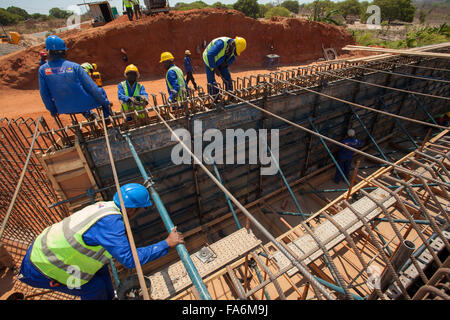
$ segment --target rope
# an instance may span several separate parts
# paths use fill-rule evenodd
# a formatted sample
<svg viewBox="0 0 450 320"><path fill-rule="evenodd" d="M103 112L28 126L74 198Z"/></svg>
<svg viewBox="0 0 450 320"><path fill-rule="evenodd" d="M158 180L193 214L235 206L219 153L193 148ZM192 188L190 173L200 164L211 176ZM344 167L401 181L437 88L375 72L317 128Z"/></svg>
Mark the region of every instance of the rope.
<svg viewBox="0 0 450 320"><path fill-rule="evenodd" d="M356 153L366 157L380 163L385 164L399 170L400 171L416 177L421 177L438 184L446 187L450 187L450 183L443 182L430 177L426 177L421 175L416 172L406 169L398 165L374 156L354 148L346 145L340 142L316 132L284 118L273 113L260 107L237 96L225 90L215 87L228 95L237 99L257 109L278 119L302 130L308 133L328 141L337 145L341 147L346 148Z"/></svg>
<svg viewBox="0 0 450 320"><path fill-rule="evenodd" d="M277 247L308 280L314 286L329 300L334 300L330 294L314 277L306 268L300 260L300 262L283 247L258 221L218 180L191 151L178 136L167 123L154 106L150 106L161 121L182 146L192 157L195 161L211 179L230 199L252 223Z"/></svg>
<svg viewBox="0 0 450 320"><path fill-rule="evenodd" d="M450 83L450 81L437 78L429 78L416 76L408 74L404 74L395 72L388 72L388 71L371 68L358 66L355 66L355 68L378 72L392 75L399 76L416 79L430 81L445 83Z"/></svg>
<svg viewBox="0 0 450 320"><path fill-rule="evenodd" d="M326 72L321 72L319 73L324 74L338 78L351 81L369 85L385 89L394 90L392 91L397 91L410 94L414 94L427 97L435 98L437 99L450 100L450 98L449 97L445 97L428 94L417 92L402 89L396 88L380 85L373 83L358 80L340 76Z"/></svg>
<svg viewBox="0 0 450 320"><path fill-rule="evenodd" d="M440 129L447 130L450 128L425 122L394 114L362 105L345 100L335 97L319 92L300 86L294 84L290 82L281 80L267 76L269 78L280 82L285 83L306 91L331 99L350 105L361 108L371 111L380 113L387 116L392 117L411 122ZM245 100L241 100L245 102ZM346 79L348 78L343 78ZM348 79L351 80L353 79ZM409 92L412 93L414 92Z"/></svg>

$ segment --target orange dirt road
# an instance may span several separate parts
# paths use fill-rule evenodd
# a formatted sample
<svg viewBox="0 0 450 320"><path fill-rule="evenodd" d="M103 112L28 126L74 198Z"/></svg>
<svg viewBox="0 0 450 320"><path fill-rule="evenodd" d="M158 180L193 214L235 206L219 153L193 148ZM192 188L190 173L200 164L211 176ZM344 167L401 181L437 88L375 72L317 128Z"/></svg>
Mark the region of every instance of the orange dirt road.
<svg viewBox="0 0 450 320"><path fill-rule="evenodd" d="M42 102L40 95L39 90L25 90L11 89L0 85L0 117L14 118L25 117L37 118L40 115L44 115L49 124L53 123L52 118ZM167 89L164 76L165 73L161 66L161 77L158 79L141 79L140 81L144 86L151 99L150 93L158 95L158 103L161 103L161 97L160 92L167 94ZM104 87L109 99L113 104L113 110L117 111L121 110L117 95L117 83L123 80L119 79L116 83L106 84ZM235 70L231 65L230 70L234 81L237 77L241 77L259 74L267 74L273 70L266 69L240 70ZM204 70L195 70L194 76L196 83L206 89L206 75ZM286 70L307 64L298 64L300 65L283 66L277 70ZM350 55L346 56L342 56L339 58L350 57ZM216 81L221 81L216 75ZM182 68L182 63L177 64ZM190 87L193 87L190 82Z"/></svg>

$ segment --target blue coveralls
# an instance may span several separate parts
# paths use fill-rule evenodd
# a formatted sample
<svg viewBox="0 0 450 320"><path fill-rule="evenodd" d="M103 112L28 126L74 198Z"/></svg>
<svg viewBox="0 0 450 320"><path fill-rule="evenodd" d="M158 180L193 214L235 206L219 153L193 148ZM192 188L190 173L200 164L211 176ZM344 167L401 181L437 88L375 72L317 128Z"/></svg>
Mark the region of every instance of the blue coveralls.
<svg viewBox="0 0 450 320"><path fill-rule="evenodd" d="M347 179L348 178L354 153L354 152L350 150L343 147L341 147L338 154L337 161L338 164L345 175ZM343 140L340 142L354 148L360 148L362 144L362 142L355 138L348 138ZM341 175L338 169L336 169L336 171L334 181L335 183L339 183L341 176Z"/></svg>
<svg viewBox="0 0 450 320"><path fill-rule="evenodd" d="M30 261L31 245L23 259L18 278L21 281L33 287L49 289L81 297L82 300L111 300L114 296L114 290L107 265L103 266L94 276L89 282L80 287L80 289L70 289L64 285L60 285L54 288L50 286L50 279L39 271ZM109 215L99 220L83 235L83 239L87 245L94 246L100 245L104 248L120 263L127 268L135 268L135 266L125 228L121 215ZM137 248L139 260L142 265L166 255L168 251L168 243L164 240L155 244L144 247Z"/></svg>
<svg viewBox="0 0 450 320"><path fill-rule="evenodd" d="M52 60L42 65L39 69L39 84L40 94L45 106L52 115L61 114L69 114L82 113L87 117L91 112L91 110L102 106L105 113L105 107L109 107L109 102L103 89L98 87L85 70L79 64L60 58L62 59Z"/></svg>
<svg viewBox="0 0 450 320"><path fill-rule="evenodd" d="M133 97L134 92L136 88L138 82L136 80L132 87L130 85L128 81L129 80L125 80L127 87L128 92L130 96L127 96L123 87L120 82L118 85L118 97L119 101L121 101L125 103L129 103L130 102L130 98ZM148 95L143 85L141 84L139 95L144 96L148 99ZM132 116L127 116L127 120L130 121L132 120Z"/></svg>
<svg viewBox="0 0 450 320"><path fill-rule="evenodd" d="M171 85L173 89L173 92L170 88L166 80L166 84L169 95L169 102L173 102L177 99L178 93L180 89L180 85L178 83L178 79L176 71L172 69L167 72L167 79L168 81ZM169 69L173 67L174 65L173 63L169 68Z"/></svg>
<svg viewBox="0 0 450 320"><path fill-rule="evenodd" d="M186 82L186 87L188 87L189 80L190 81L193 83L195 90L197 89L197 85L195 82L193 75L193 68L190 56L185 56L184 61L184 67L186 75L185 84Z"/></svg>
<svg viewBox="0 0 450 320"><path fill-rule="evenodd" d="M226 54L216 62L215 58L224 47L224 41L219 39L215 43L210 49L207 53L208 62L210 67L215 69L218 68L219 72L224 80L225 90L233 90L233 86L230 72L227 68L234 62L235 58L234 53L227 55ZM216 86L217 84L215 80L215 72L210 69L205 62L205 67L207 78L207 82L213 86ZM208 93L212 95L216 94L220 91L214 87L208 86ZM226 67L220 67L224 62L229 66ZM231 38L228 42L234 41Z"/></svg>

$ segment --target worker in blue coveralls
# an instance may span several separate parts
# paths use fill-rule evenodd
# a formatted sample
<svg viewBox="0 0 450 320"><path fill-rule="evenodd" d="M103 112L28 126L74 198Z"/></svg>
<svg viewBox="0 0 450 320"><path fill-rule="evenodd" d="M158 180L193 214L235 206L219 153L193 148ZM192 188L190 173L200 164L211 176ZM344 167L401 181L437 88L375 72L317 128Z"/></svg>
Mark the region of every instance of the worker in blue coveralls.
<svg viewBox="0 0 450 320"><path fill-rule="evenodd" d="M185 50L184 67L186 74L186 78L185 80L186 84L186 88L187 87L190 81L191 81L194 86L194 90L197 90L197 85L193 76L193 69L190 50Z"/></svg>
<svg viewBox="0 0 450 320"><path fill-rule="evenodd" d="M114 298L114 290L107 264L112 257L127 268L135 268L133 257L122 216L118 193L113 196L113 201L99 202L88 206L57 223L48 227L35 239L24 257L18 276L19 280L33 287L38 288L50 289L79 297L83 300L109 300ZM151 206L150 194L143 185L131 183L124 185L120 189L129 220L140 213L142 209ZM166 239L154 244L143 247L137 248L137 254L142 265L166 255L169 248L184 242L183 235L177 231L175 227Z"/></svg>
<svg viewBox="0 0 450 320"><path fill-rule="evenodd" d="M234 61L237 54L238 57L246 48L246 40L241 37L236 37L235 39L227 37L220 37L211 41L205 49L203 53L203 59L205 64L208 86L208 94L214 95L218 93L217 84L215 80L215 74L216 74L223 79L225 90L233 90L231 75L228 68Z"/></svg>
<svg viewBox="0 0 450 320"><path fill-rule="evenodd" d="M337 162L339 166L345 175L348 180L348 178L354 153L353 151L343 147L340 147L337 158ZM344 144L354 148L361 148L362 142L355 138L355 130L349 129L347 133L348 137L340 142ZM341 174L337 168L336 171L334 181L335 183L339 183L341 176Z"/></svg>
<svg viewBox="0 0 450 320"><path fill-rule="evenodd" d="M39 69L39 84L40 94L45 106L50 112L53 117L59 114L72 114L81 113L89 120L96 119L96 114L91 110L100 106L109 105L109 101L104 97L98 87L95 83L79 64L69 61L65 59L67 48L63 40L56 36L52 35L47 38L45 42L46 49L49 53L48 62L42 65Z"/></svg>
<svg viewBox="0 0 450 320"><path fill-rule="evenodd" d="M169 95L169 102L172 103L176 102L180 102L180 108L184 108L181 103L187 96L186 85L183 73L181 69L174 64L174 56L169 52L163 52L161 55L160 62L163 66L166 71L166 82L167 88Z"/></svg>

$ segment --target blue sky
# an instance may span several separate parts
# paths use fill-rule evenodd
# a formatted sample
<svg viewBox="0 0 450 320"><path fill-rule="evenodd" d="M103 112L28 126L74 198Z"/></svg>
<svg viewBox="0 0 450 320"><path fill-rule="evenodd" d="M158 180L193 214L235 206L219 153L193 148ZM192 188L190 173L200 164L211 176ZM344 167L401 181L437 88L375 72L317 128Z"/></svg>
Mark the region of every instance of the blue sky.
<svg viewBox="0 0 450 320"><path fill-rule="evenodd" d="M67 9L70 5L74 5L79 4L85 2L96 2L89 0L0 0L0 8L6 8L10 6L16 6L24 9L30 13L41 13L48 14L49 9L56 7L63 9ZM122 5L122 0L110 0L111 6L115 6L119 9L118 11L120 12ZM181 2L190 3L197 0L169 0L170 5L174 6L177 2ZM229 4L235 3L238 0L221 0L222 3ZM277 0L258 0L259 3L264 3L273 2ZM203 0L205 3L212 4L219 0ZM312 0L299 0L299 3L303 3L312 2ZM141 4L143 5L145 1L140 0ZM85 9L82 9L82 12L85 12Z"/></svg>

